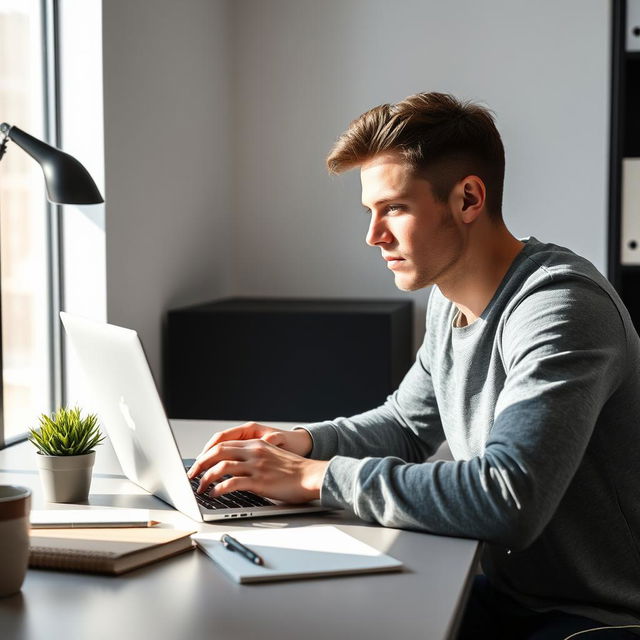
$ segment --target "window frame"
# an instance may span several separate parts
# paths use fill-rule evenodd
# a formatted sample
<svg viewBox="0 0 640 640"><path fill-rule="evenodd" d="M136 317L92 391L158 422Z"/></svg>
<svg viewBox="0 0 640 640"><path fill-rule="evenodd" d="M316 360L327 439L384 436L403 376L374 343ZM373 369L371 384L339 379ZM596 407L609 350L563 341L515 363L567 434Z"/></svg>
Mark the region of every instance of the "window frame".
<svg viewBox="0 0 640 640"><path fill-rule="evenodd" d="M62 328L59 321L58 314L63 307L63 252L61 226L62 206L50 203L44 196L43 188L43 197L45 201L45 234L47 274L47 338L49 353L49 369L48 412L52 411L54 406L62 405L65 395L65 364ZM60 88L59 13L58 0L40 0L40 5L42 48L43 111L44 119L43 128L45 141L57 147L61 138L60 107ZM4 416L4 395L3 346L0 338L0 449L26 440L29 434L25 431L7 439Z"/></svg>

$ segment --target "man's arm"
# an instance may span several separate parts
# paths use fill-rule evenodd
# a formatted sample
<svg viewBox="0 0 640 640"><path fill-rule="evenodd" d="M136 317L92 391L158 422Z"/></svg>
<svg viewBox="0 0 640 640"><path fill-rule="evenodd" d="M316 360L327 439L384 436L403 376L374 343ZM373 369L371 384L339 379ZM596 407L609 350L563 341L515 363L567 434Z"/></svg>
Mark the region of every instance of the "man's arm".
<svg viewBox="0 0 640 640"><path fill-rule="evenodd" d="M566 291L554 284L527 297L507 319L501 339L507 378L496 405L493 426L483 454L467 460L408 463L398 457L370 457L363 459L337 455L329 461L309 460L261 440L222 443L210 449L196 465L209 469L202 487L228 473L238 476L219 483L212 493L248 489L269 497L298 501L320 497L323 506L351 508L359 517L388 526L428 531L433 533L474 538L515 549L524 548L537 538L555 512L582 459L602 410L626 376L639 374L627 369L627 334L617 310L607 295L593 284L573 285Z"/></svg>
<svg viewBox="0 0 640 640"><path fill-rule="evenodd" d="M366 456L396 456L405 461L422 462L432 455L445 439L429 370L427 350L428 334L418 353L416 360L398 388L382 406L349 418L340 417L333 420L305 425L290 431L282 430L251 422L217 433L206 443L189 473L190 478L224 460L219 450L224 442L246 442L258 439L297 455L319 460L327 460L338 454L360 458ZM218 478L217 474L212 471L206 478Z"/></svg>
<svg viewBox="0 0 640 640"><path fill-rule="evenodd" d="M408 462L423 462L433 454L445 439L427 361L427 335L413 365L397 389L382 406L358 415L347 418L343 417L303 426L313 438L313 447L308 456L314 459L327 460L336 455L360 458L367 456L394 456Z"/></svg>
<svg viewBox="0 0 640 640"><path fill-rule="evenodd" d="M319 498L328 459L337 454L356 457L373 456L397 456L404 461L422 462L432 455L444 440L444 436L427 362L426 336L414 364L394 394L380 407L356 416L307 425L292 431L281 430L252 422L217 433L206 444L189 472L189 478L204 472L200 486L202 490L228 473L236 477L218 483L210 495L216 495L235 490L252 490L268 497L296 502Z"/></svg>
<svg viewBox="0 0 640 640"><path fill-rule="evenodd" d="M429 342L432 338L428 330L432 308L431 298L427 308L426 321L427 331L414 363L397 389L382 406L351 418L341 418L304 426L313 437L313 448L309 455L313 458L327 460L337 455L359 458L370 456L374 457L395 456L407 462L422 462L432 456L445 439L434 390L429 359Z"/></svg>
<svg viewBox="0 0 640 640"><path fill-rule="evenodd" d="M579 466L599 415L623 376L627 339L622 321L609 297L594 285L587 283L567 289L551 287L527 297L506 322L502 340L508 376L495 410L495 420L483 454L469 460L411 464L394 457L376 457L363 460L340 456L331 459L324 476L321 497L324 505L350 508L359 516L388 526L419 529L441 534L476 538L518 549L530 544L548 523Z"/></svg>

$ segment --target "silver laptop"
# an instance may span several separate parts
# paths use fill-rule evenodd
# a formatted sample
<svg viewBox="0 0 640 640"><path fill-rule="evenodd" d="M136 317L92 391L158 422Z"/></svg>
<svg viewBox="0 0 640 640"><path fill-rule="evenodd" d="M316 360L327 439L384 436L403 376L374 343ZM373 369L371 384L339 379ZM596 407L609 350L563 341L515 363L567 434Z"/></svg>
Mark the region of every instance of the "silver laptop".
<svg viewBox="0 0 640 640"><path fill-rule="evenodd" d="M101 422L110 439L123 471L128 479L196 521L209 521L233 518L271 516L325 510L317 502L293 505L267 499L247 491L237 491L215 498L196 494L197 480L189 480L186 473L194 459L182 459L161 401L139 337L133 330L98 322L61 312L60 316L70 343L77 356Z"/></svg>

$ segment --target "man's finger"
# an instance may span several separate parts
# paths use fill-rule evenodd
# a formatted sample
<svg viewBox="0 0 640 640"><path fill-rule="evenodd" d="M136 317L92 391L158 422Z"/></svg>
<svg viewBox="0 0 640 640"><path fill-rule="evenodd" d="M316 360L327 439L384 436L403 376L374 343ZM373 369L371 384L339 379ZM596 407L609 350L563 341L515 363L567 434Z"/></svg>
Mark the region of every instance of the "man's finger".
<svg viewBox="0 0 640 640"><path fill-rule="evenodd" d="M221 442L233 440L247 440L262 437L264 430L264 426L254 422L250 422L224 430L213 435L204 447L199 455L200 456L217 444Z"/></svg>
<svg viewBox="0 0 640 640"><path fill-rule="evenodd" d="M215 445L201 456L197 458L187 474L190 479L196 476L204 470L208 469L218 462L225 459L236 460L246 460L247 454L244 442L232 441L231 443L227 442L223 442Z"/></svg>
<svg viewBox="0 0 640 640"><path fill-rule="evenodd" d="M202 456L206 451L216 444L218 438L220 434L217 433L209 439L204 446L201 451L197 456L198 457Z"/></svg>
<svg viewBox="0 0 640 640"><path fill-rule="evenodd" d="M203 491L208 487L226 475L237 476L246 475L249 470L248 466L245 462L237 461L225 460L217 463L204 473L201 479L197 492L199 493Z"/></svg>
<svg viewBox="0 0 640 640"><path fill-rule="evenodd" d="M284 444L285 440L284 434L277 432L272 432L264 434L261 439L266 442L273 445L280 447Z"/></svg>
<svg viewBox="0 0 640 640"><path fill-rule="evenodd" d="M225 441L247 439L242 437L242 432L244 429L244 425L233 427L217 433L213 435L205 445L198 456L199 457L201 456L218 443Z"/></svg>
<svg viewBox="0 0 640 640"><path fill-rule="evenodd" d="M217 483L209 493L210 497L214 497L235 491L255 491L255 480L249 476L234 476L236 477L229 478Z"/></svg>

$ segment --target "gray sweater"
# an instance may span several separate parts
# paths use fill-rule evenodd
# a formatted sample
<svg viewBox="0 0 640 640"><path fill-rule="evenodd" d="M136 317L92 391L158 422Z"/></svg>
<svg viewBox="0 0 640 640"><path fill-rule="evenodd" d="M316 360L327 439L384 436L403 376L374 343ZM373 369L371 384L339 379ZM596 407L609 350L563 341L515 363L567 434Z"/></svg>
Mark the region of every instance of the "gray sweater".
<svg viewBox="0 0 640 640"><path fill-rule="evenodd" d="M320 494L323 505L352 509L358 517L388 526L478 539L486 542L482 568L492 582L524 605L539 610L558 609L590 617L613 625L640 622L640 341L627 312L611 284L587 261L567 249L529 238L478 321L461 328L455 326L457 308L434 287L428 304L425 339L408 374L384 405L360 415L305 426L313 438L312 459L330 459ZM446 437L455 461L426 461Z"/></svg>

